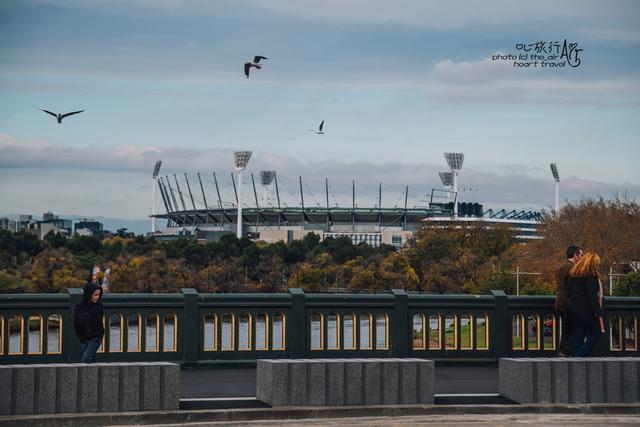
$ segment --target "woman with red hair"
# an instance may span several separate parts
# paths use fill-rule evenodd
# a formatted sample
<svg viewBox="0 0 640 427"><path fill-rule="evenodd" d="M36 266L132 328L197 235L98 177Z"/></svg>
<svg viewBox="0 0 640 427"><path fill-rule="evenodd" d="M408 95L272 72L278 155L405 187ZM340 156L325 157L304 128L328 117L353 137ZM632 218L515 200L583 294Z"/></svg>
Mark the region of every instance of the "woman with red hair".
<svg viewBox="0 0 640 427"><path fill-rule="evenodd" d="M569 296L567 301L568 311L573 329L572 334L572 355L576 357L584 357L589 355L601 335L605 332L604 327L602 305L602 288L599 271L600 263L600 257L593 252L586 252L569 271L568 292Z"/></svg>

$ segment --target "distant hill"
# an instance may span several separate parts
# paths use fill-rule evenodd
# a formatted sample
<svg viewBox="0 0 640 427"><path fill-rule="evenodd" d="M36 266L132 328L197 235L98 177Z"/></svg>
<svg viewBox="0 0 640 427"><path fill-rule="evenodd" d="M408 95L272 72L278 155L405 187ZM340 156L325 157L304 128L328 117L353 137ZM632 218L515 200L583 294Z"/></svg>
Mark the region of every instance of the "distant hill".
<svg viewBox="0 0 640 427"><path fill-rule="evenodd" d="M87 216L72 214L59 214L54 212L54 214L64 219L71 219L74 224L84 218L89 218L103 223L103 229L113 232L120 228L127 228L129 232L145 235L150 231L150 219L137 219L133 220L129 219L113 218L98 216ZM20 215L16 214L0 214L0 218L15 219ZM161 220L157 222L157 227L161 229L166 226L166 221ZM38 214L31 214L35 220L42 220L42 213Z"/></svg>

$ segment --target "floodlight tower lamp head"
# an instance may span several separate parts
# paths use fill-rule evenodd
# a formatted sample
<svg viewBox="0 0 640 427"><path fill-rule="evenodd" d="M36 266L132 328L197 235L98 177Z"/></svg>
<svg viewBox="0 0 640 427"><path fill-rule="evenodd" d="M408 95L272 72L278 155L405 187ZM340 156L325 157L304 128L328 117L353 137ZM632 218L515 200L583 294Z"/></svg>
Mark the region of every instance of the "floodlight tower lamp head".
<svg viewBox="0 0 640 427"><path fill-rule="evenodd" d="M273 181L276 175L276 171L270 170L262 170L264 171L260 171L260 175L261 183L263 186L267 186L271 184Z"/></svg>
<svg viewBox="0 0 640 427"><path fill-rule="evenodd" d="M451 172L439 172L439 175L443 185L446 187L450 187L453 186L453 173Z"/></svg>
<svg viewBox="0 0 640 427"><path fill-rule="evenodd" d="M559 182L560 178L559 179L559 174L558 169L556 163L552 163L551 162L550 167L554 180L557 182Z"/></svg>
<svg viewBox="0 0 640 427"><path fill-rule="evenodd" d="M234 154L235 169L238 171L241 171L245 169L249 161L252 154L252 151L235 151Z"/></svg>
<svg viewBox="0 0 640 427"><path fill-rule="evenodd" d="M462 167L464 159L464 153L456 153L446 152L448 153L444 153L445 158L448 164L452 171L462 170Z"/></svg>
<svg viewBox="0 0 640 427"><path fill-rule="evenodd" d="M157 160L155 164L152 177L155 179L158 176L162 162L161 160Z"/></svg>

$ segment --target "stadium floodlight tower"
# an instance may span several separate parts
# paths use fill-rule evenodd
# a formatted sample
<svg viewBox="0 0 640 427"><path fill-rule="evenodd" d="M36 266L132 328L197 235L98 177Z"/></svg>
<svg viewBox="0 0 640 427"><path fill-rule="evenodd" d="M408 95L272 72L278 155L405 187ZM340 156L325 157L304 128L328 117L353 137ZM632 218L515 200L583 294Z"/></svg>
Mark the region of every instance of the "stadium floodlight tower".
<svg viewBox="0 0 640 427"><path fill-rule="evenodd" d="M241 194L242 190L242 172L246 167L252 154L252 151L235 151L234 154L235 169L236 169L238 178L237 182L237 237L239 240L242 236L242 198Z"/></svg>
<svg viewBox="0 0 640 427"><path fill-rule="evenodd" d="M453 172L439 172L439 175L443 185L447 191L447 203L449 203L449 195L452 189L453 185L453 176L454 176Z"/></svg>
<svg viewBox="0 0 640 427"><path fill-rule="evenodd" d="M443 154L444 155L453 175L452 190L455 196L453 208L454 208L454 213L453 211L454 218L458 218L458 200L457 196L458 190L458 171L462 169L464 158L464 153L454 153L448 152Z"/></svg>
<svg viewBox="0 0 640 427"><path fill-rule="evenodd" d="M267 203L267 188L273 181L276 175L276 171L270 170L261 170L260 175L261 183L263 187L263 207L266 207Z"/></svg>
<svg viewBox="0 0 640 427"><path fill-rule="evenodd" d="M555 183L555 214L557 215L559 211L559 179L560 181L558 170L556 163L552 163L551 162L550 167Z"/></svg>
<svg viewBox="0 0 640 427"><path fill-rule="evenodd" d="M152 176L152 198L151 221L151 232L154 233L156 232L156 220L155 216L156 212L156 200L157 182L157 178L161 167L162 161L158 160L155 164Z"/></svg>

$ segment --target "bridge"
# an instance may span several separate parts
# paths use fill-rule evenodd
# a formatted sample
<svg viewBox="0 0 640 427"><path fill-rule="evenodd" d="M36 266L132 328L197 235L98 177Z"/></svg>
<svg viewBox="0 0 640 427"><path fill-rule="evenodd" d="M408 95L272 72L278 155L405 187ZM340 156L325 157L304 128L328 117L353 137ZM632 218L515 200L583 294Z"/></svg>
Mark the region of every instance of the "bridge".
<svg viewBox="0 0 640 427"><path fill-rule="evenodd" d="M103 297L105 334L98 356L99 361L176 361L187 367L254 367L257 358L414 357L465 363L495 361L501 357L549 357L557 353L560 336L560 321L553 310L554 297L548 296L507 296L501 291L493 291L488 295L454 295L408 294L403 289L381 294L308 294L297 288L280 294L222 294L200 293L193 289L182 289L178 294L107 294ZM0 360L1 364L75 362L81 360L81 348L73 329L73 310L82 297L81 289L70 289L67 294L0 294ZM638 320L640 316L640 297L604 297L606 332L594 351L598 356L638 356Z"/></svg>

